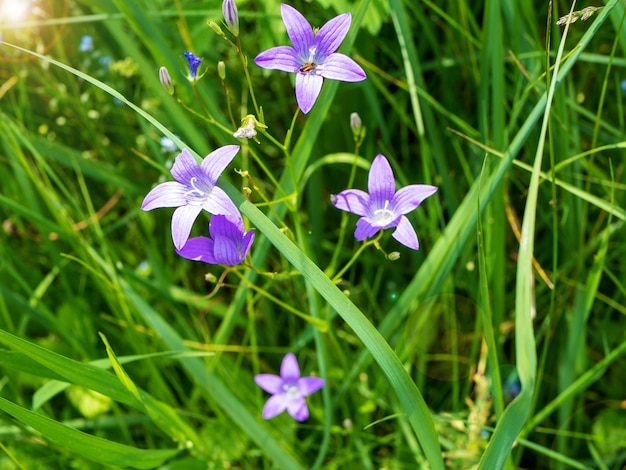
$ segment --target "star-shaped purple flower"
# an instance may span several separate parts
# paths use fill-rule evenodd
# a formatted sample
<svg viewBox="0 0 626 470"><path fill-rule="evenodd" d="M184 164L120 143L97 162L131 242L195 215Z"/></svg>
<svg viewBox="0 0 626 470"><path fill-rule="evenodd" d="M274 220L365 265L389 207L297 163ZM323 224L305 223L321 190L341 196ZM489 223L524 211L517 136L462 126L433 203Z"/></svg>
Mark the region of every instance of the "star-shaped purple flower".
<svg viewBox="0 0 626 470"><path fill-rule="evenodd" d="M356 214L360 216L355 233L355 238L360 241L373 236L381 230L396 227L396 229L392 235L396 240L411 249L418 250L419 246L416 232L405 215L419 206L423 200L435 193L439 188L428 185L410 185L395 191L395 181L392 169L387 159L380 153L375 158L370 169L368 179L368 186L369 194L364 191L357 189L345 190L336 195L331 196L331 202L336 208Z"/></svg>
<svg viewBox="0 0 626 470"><path fill-rule="evenodd" d="M191 238L186 243L177 253L181 256L190 260L201 261L210 264L220 264L232 266L239 264L245 259L253 242L255 235L253 231L244 232L244 225L241 216L237 217L220 215L213 215L209 224L209 231L212 238L204 237Z"/></svg>
<svg viewBox="0 0 626 470"><path fill-rule="evenodd" d="M172 221L172 235L175 247L178 251L184 246L188 239L193 223L203 209L212 214L219 214L228 216L234 220L241 217L237 208L223 190L216 185L219 176L236 155L240 147L236 145L229 145L217 149L206 156L199 167L193 156L185 148L176 158L170 174L177 180L159 184L146 195L142 204L142 209L146 211L161 207L177 207L173 214Z"/></svg>
<svg viewBox="0 0 626 470"><path fill-rule="evenodd" d="M342 14L330 20L316 32L300 12L288 5L282 3L281 8L282 18L293 47L281 46L271 48L259 54L254 60L257 65L263 68L296 73L295 93L298 105L304 114L308 113L313 106L321 90L324 78L350 82L364 81L366 75L362 68L352 59L345 55L335 52L342 42L347 34L351 24L351 13Z"/></svg>
<svg viewBox="0 0 626 470"><path fill-rule="evenodd" d="M271 374L258 374L253 380L264 390L272 394L265 404L262 414L263 419L271 419L286 410L297 421L304 421L309 417L309 413L305 397L324 387L325 380L317 377L300 377L300 372L296 357L291 353L287 353L283 359L279 376Z"/></svg>

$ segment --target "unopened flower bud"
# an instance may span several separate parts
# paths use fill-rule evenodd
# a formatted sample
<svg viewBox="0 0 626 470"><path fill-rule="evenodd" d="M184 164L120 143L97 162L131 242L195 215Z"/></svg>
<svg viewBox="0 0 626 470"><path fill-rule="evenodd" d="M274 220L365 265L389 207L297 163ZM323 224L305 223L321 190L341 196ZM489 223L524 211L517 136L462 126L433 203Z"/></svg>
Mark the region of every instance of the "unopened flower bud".
<svg viewBox="0 0 626 470"><path fill-rule="evenodd" d="M387 257L389 260L394 261L399 259L400 257L400 253L396 251L389 253L389 255Z"/></svg>
<svg viewBox="0 0 626 470"><path fill-rule="evenodd" d="M224 61L219 61L217 67L218 75L221 80L224 81L226 77L226 72L225 65Z"/></svg>
<svg viewBox="0 0 626 470"><path fill-rule="evenodd" d="M358 113L354 112L350 114L350 124L352 131L355 136L359 135L362 127L362 122L360 117Z"/></svg>
<svg viewBox="0 0 626 470"><path fill-rule="evenodd" d="M224 19L226 24L233 35L237 38L239 31L239 22L238 11L234 0L224 0L222 7Z"/></svg>
<svg viewBox="0 0 626 470"><path fill-rule="evenodd" d="M215 21L211 20L208 21L208 26L212 29L219 35L223 37L225 36L224 33L221 28Z"/></svg>
<svg viewBox="0 0 626 470"><path fill-rule="evenodd" d="M162 66L159 70L159 77L161 85L165 88L170 95L173 95L174 91L174 85L169 72L166 67Z"/></svg>

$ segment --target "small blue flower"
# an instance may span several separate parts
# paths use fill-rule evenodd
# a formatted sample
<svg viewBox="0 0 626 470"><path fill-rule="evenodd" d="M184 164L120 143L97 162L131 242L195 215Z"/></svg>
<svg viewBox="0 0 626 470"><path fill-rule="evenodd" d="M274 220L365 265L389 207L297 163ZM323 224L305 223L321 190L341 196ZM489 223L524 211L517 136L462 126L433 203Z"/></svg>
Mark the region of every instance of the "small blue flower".
<svg viewBox="0 0 626 470"><path fill-rule="evenodd" d="M198 68L202 62L202 58L195 56L192 52L186 51L184 55L188 62L189 68L189 73L187 78L192 82L196 81L200 78L198 75Z"/></svg>
<svg viewBox="0 0 626 470"><path fill-rule="evenodd" d="M160 139L160 143L162 151L167 152L169 152L176 151L178 148L174 142L168 137L165 136Z"/></svg>
<svg viewBox="0 0 626 470"><path fill-rule="evenodd" d="M235 218L232 214L227 217L223 215L213 215L209 224L209 231L212 238L202 237L190 238L186 243L177 253L181 256L191 260L204 262L210 264L219 264L233 266L241 263L246 257L254 240L255 235L253 231L244 232L244 223L239 213Z"/></svg>
<svg viewBox="0 0 626 470"><path fill-rule="evenodd" d="M271 374L260 374L255 376L254 380L262 389L272 394L265 404L262 414L263 419L271 419L286 410L297 421L304 421L310 417L305 397L321 389L325 383L324 379L316 377L300 377L300 372L297 360L293 353L287 353L283 359L279 376Z"/></svg>
<svg viewBox="0 0 626 470"><path fill-rule="evenodd" d="M84 52L92 51L94 49L93 38L89 35L85 35L81 37L81 40L79 46L79 51Z"/></svg>

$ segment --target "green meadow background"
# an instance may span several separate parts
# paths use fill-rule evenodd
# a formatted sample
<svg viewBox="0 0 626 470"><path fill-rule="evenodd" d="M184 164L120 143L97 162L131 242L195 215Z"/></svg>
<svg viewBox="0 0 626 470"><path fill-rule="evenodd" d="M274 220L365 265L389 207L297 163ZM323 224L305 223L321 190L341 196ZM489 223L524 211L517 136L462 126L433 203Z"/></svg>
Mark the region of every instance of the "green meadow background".
<svg viewBox="0 0 626 470"><path fill-rule="evenodd" d="M565 1L293 0L292 4L317 28L339 13L352 12L352 27L340 50L354 58L368 74L361 83L327 82L312 112L297 116L291 75L257 68L251 60L268 47L288 44L277 1L238 1L241 45L269 136L238 142L232 136L243 116L254 112L242 63L231 46L207 26L207 20L223 21L218 0L32 0L26 15L11 19L7 8L18 1L3 0L0 21L0 412L0 469L158 468L171 470L216 468L431 469L621 469L626 467L626 296L625 257L626 37L624 1L598 1L593 16L564 27L555 23L573 7ZM161 146L165 135L200 158L219 146L238 143L243 147L220 181L257 234L247 264L231 269L188 261L175 255L170 232L171 209L141 212L142 198L159 182L172 179L168 171L178 151ZM370 245L343 271L361 245L352 236L357 217L332 208L329 196L349 187L366 188L369 163L380 152L390 159L398 184L435 184L440 190L409 216L422 245L415 253L385 234L379 243L385 253L400 252L395 262ZM253 383L255 373L278 373L283 355L290 351L297 355L303 375L324 376L327 386L307 399L312 416L301 424L285 414L264 422L260 413L268 395ZM185 50L201 55L206 72L194 90L186 80ZM357 150L348 118L357 111L367 131ZM159 84L158 67L166 65L177 86L172 98ZM192 234L206 235L207 215L200 215ZM226 62L226 83L217 76L218 60ZM79 50L84 35L93 38L92 50Z"/></svg>

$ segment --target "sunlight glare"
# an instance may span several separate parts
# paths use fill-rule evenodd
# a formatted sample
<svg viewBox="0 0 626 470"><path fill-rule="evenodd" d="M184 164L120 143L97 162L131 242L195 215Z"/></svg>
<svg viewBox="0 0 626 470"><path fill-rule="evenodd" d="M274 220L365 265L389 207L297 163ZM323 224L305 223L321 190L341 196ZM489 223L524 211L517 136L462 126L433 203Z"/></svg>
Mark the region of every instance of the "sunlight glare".
<svg viewBox="0 0 626 470"><path fill-rule="evenodd" d="M0 22L18 22L25 19L28 12L31 6L29 1L25 0L0 0Z"/></svg>

